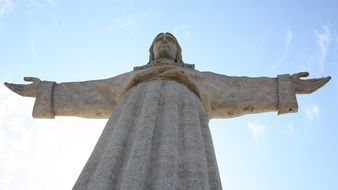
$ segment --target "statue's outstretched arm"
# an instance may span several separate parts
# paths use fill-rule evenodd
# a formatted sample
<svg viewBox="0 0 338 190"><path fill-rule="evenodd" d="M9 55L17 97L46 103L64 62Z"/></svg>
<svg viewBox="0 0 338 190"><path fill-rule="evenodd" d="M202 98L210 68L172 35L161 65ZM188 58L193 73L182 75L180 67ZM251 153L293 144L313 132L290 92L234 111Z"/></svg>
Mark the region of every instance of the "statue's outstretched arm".
<svg viewBox="0 0 338 190"><path fill-rule="evenodd" d="M42 81L38 78L30 77L25 77L24 81L30 81L33 83L27 84L14 84L5 82L5 84L9 89L18 94L23 96L36 98L33 110L33 118L53 118L56 116L76 116L90 118L108 118L117 103L118 99L121 95L128 84L129 78L130 78L128 73L108 79L77 82L58 83L49 81Z"/></svg>
<svg viewBox="0 0 338 190"><path fill-rule="evenodd" d="M293 84L294 88L296 94L308 94L313 92L325 85L331 78L330 76L326 77L310 79L308 79L304 80L299 78L304 77L310 76L308 72L299 72L301 73L296 73L291 76L290 78Z"/></svg>
<svg viewBox="0 0 338 190"><path fill-rule="evenodd" d="M41 81L39 78L31 77L24 77L24 80L30 82L34 82L30 84L15 84L6 82L4 83L6 87L7 87L14 92L22 96L32 97L36 97L37 96L39 87L40 87Z"/></svg>
<svg viewBox="0 0 338 190"><path fill-rule="evenodd" d="M254 78L250 77L235 77L220 75L212 73L205 75L209 84L205 85L207 90L208 98L210 101L211 112L210 117L213 118L236 117L245 114L258 113L263 112L276 111L280 114L293 112L297 112L298 108L298 102L297 104L296 94L310 94L326 84L332 77L328 77L309 79L300 79L309 75L307 72L301 72L292 75L286 74L277 76L277 78L261 77Z"/></svg>

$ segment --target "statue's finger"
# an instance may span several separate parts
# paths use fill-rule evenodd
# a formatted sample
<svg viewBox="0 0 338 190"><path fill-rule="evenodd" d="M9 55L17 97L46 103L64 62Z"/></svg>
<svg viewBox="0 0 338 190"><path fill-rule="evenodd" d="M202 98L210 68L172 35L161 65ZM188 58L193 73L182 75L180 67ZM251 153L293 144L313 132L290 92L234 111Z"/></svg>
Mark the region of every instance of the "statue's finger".
<svg viewBox="0 0 338 190"><path fill-rule="evenodd" d="M32 81L32 77L26 77L22 78L25 79L23 80L28 82Z"/></svg>
<svg viewBox="0 0 338 190"><path fill-rule="evenodd" d="M12 88L12 84L7 82L5 82L4 85L8 88L13 91Z"/></svg>
<svg viewBox="0 0 338 190"><path fill-rule="evenodd" d="M4 83L6 87L7 87L14 92L21 95L25 96L24 90L25 86L25 85L18 84L14 84L5 82L6 83Z"/></svg>
<svg viewBox="0 0 338 190"><path fill-rule="evenodd" d="M24 80L30 82L36 83L40 82L40 79L35 77L24 77Z"/></svg>
<svg viewBox="0 0 338 190"><path fill-rule="evenodd" d="M8 88L14 92L17 92L17 88L16 85L11 83L5 82L5 84L7 87Z"/></svg>
<svg viewBox="0 0 338 190"><path fill-rule="evenodd" d="M311 81L311 88L310 93L314 92L315 91L325 85L331 78L330 75L329 77L325 77L325 78L318 79L315 81Z"/></svg>
<svg viewBox="0 0 338 190"><path fill-rule="evenodd" d="M319 78L309 79L305 80L312 84L321 83L321 82L325 82L325 84L332 78L330 76L326 77Z"/></svg>
<svg viewBox="0 0 338 190"><path fill-rule="evenodd" d="M10 83L6 82L3 84L8 88L13 91L15 91L16 87L15 89L15 84Z"/></svg>
<svg viewBox="0 0 338 190"><path fill-rule="evenodd" d="M331 77L330 76L328 77L322 78L317 82L316 83L316 84L320 84L325 85L329 80L330 82Z"/></svg>
<svg viewBox="0 0 338 190"><path fill-rule="evenodd" d="M301 73L297 73L297 74L299 78L304 77L305 77L309 76L309 72L299 72Z"/></svg>
<svg viewBox="0 0 338 190"><path fill-rule="evenodd" d="M301 77L306 77L310 74L307 72L298 72L300 73L296 73L291 76L291 80L295 82L298 82L299 81Z"/></svg>

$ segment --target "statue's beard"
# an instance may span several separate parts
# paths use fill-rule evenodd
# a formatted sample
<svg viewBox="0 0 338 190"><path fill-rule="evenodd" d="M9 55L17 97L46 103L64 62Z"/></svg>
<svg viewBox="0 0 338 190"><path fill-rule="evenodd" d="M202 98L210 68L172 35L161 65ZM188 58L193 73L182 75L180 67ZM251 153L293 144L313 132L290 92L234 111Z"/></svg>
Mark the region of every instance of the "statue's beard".
<svg viewBox="0 0 338 190"><path fill-rule="evenodd" d="M170 52L170 48L168 46L164 45L162 45L159 50L160 50L159 53L160 57L163 58L171 58L169 52Z"/></svg>

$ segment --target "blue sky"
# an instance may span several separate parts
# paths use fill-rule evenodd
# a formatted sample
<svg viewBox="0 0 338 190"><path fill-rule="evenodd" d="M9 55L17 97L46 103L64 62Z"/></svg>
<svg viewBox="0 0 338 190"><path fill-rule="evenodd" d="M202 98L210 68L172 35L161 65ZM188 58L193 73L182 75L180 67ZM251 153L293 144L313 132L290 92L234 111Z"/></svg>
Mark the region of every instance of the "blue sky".
<svg viewBox="0 0 338 190"><path fill-rule="evenodd" d="M214 72L231 76L262 76L275 77L279 74L294 73L304 71L310 72L310 77L332 76L332 80L324 87L311 95L298 95L299 113L277 116L275 112L242 116L237 118L212 120L209 124L211 129L222 181L223 189L246 190L294 190L298 189L317 190L321 189L330 190L338 190L338 128L336 122L338 102L337 72L338 68L338 2L333 0L285 0L271 1L265 0L211 1L192 1L76 0L72 1L52 0L0 0L0 82L23 83L23 76L34 76L46 80L59 82L98 79L106 78L131 71L134 66L144 65L148 59L148 49L155 35L161 32L171 32L177 37L183 50L183 60L187 63L195 64L197 70ZM19 190L70 189L75 182L107 120L91 120L72 117L58 117L53 120L42 120L32 119L31 114L34 99L20 97L0 85L0 190Z"/></svg>

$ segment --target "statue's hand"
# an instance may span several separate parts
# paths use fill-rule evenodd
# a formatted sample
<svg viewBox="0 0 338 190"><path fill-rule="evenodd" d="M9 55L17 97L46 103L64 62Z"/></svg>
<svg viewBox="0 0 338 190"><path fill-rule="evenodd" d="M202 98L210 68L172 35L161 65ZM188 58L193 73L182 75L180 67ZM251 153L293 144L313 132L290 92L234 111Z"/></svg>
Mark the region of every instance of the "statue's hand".
<svg viewBox="0 0 338 190"><path fill-rule="evenodd" d="M23 96L34 97L36 97L38 92L38 91L41 81L39 78L31 77L24 77L24 80L27 81L34 82L30 84L14 84L5 82L4 84L11 90L16 93Z"/></svg>
<svg viewBox="0 0 338 190"><path fill-rule="evenodd" d="M302 77L306 77L310 74L307 72L299 72L301 73L296 73L291 76L290 78L293 83L296 94L307 94L311 93L315 91L326 84L331 78L330 76L326 77L310 79L305 79L307 80L299 79Z"/></svg>

